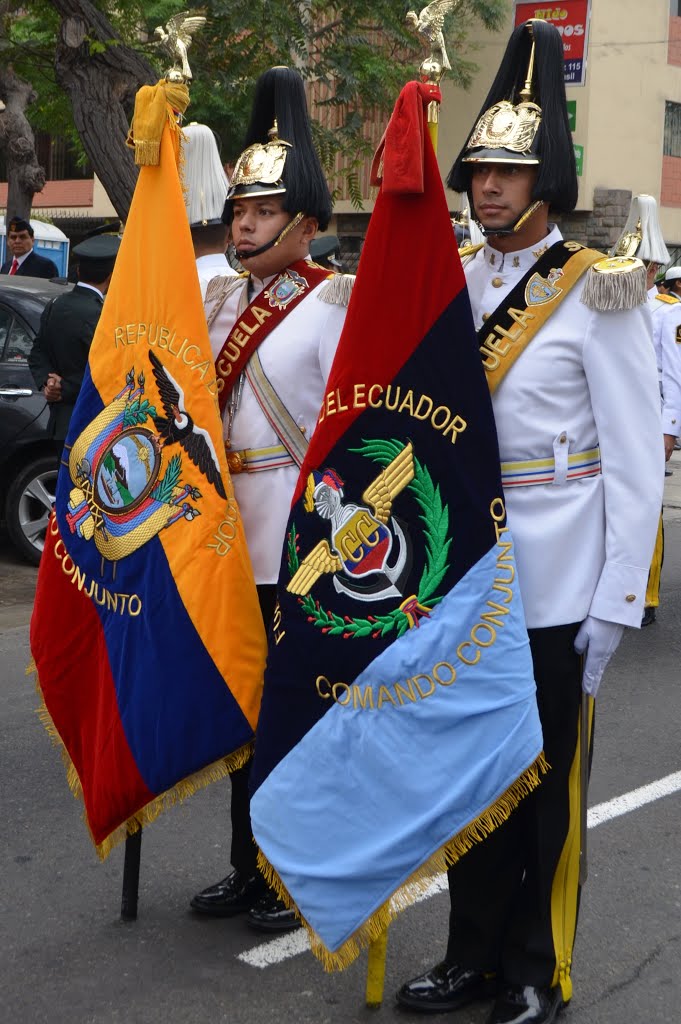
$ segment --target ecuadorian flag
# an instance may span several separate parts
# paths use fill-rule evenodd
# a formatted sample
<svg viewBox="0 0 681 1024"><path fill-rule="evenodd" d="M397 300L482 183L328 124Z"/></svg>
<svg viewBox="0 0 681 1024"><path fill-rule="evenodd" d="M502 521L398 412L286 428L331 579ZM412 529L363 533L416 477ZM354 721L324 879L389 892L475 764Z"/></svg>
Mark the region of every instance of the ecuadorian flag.
<svg viewBox="0 0 681 1024"><path fill-rule="evenodd" d="M344 967L428 881L508 817L519 800L537 784L545 767L530 652L504 505L494 421L448 209L424 115L432 87L411 83L400 95L382 151L383 182L370 223L343 334L289 520L256 742L251 812L262 868L283 898L296 908L311 934L313 950L330 967Z"/></svg>
<svg viewBox="0 0 681 1024"><path fill-rule="evenodd" d="M142 90L141 101L161 115L160 162L142 167L112 279L90 353L89 364L62 456L55 506L40 567L30 638L48 727L64 746L71 786L83 799L91 836L102 858L128 832L152 820L164 807L243 763L250 754L260 701L266 644L243 528L226 465L214 369L178 171L179 130L163 84Z"/></svg>

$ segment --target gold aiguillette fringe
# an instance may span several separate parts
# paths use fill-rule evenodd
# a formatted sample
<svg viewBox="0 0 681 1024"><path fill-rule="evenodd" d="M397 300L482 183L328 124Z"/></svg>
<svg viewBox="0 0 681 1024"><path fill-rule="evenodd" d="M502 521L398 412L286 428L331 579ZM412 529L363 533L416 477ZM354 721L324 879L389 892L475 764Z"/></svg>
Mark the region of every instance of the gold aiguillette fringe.
<svg viewBox="0 0 681 1024"><path fill-rule="evenodd" d="M435 876L444 872L477 843L483 841L493 830L506 821L522 799L539 786L542 776L550 769L543 752L502 795L498 800L429 858L388 900L384 902L338 950L331 952L299 912L279 875L261 851L258 851L258 866L268 884L287 907L294 909L309 937L312 952L321 962L326 971L343 970L351 965L363 949L378 938L402 911L417 901L430 885Z"/></svg>
<svg viewBox="0 0 681 1024"><path fill-rule="evenodd" d="M219 781L245 765L252 757L254 745L252 740L236 751L178 782L175 786L156 797L119 826L99 845L92 836L85 808L83 812L83 819L99 858L104 861L113 849L125 840L127 836L152 823L165 811L193 795L213 782ZM26 675L36 673L36 689L41 701L37 714L54 744L59 748L65 767L68 785L74 797L82 800L83 796L81 782L75 767L45 704L35 663L33 660L26 669Z"/></svg>

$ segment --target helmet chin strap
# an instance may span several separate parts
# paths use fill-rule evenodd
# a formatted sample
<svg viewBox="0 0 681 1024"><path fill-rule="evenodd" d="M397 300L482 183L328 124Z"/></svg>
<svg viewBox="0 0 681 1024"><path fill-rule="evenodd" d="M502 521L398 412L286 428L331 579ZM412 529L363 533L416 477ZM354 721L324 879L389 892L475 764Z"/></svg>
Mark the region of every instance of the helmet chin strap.
<svg viewBox="0 0 681 1024"><path fill-rule="evenodd" d="M235 253L239 261L243 263L248 260L259 255L280 244L287 236L302 220L305 215L303 212L299 212L282 228L283 229L268 242L256 249L244 252L235 249Z"/></svg>
<svg viewBox="0 0 681 1024"><path fill-rule="evenodd" d="M517 233L526 223L544 204L544 200L537 200L525 209L514 222L507 226L502 228L486 229L482 223L475 218L483 234L486 238L496 236L503 237L507 237Z"/></svg>

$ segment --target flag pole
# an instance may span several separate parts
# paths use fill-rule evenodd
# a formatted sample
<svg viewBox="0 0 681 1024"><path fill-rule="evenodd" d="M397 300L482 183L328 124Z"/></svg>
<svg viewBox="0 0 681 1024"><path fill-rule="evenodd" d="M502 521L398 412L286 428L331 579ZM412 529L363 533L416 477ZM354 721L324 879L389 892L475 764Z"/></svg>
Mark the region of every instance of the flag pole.
<svg viewBox="0 0 681 1024"><path fill-rule="evenodd" d="M369 943L365 1000L365 1004L368 1009L380 1009L382 1005L384 989L388 940L388 927L380 935ZM445 68L449 63L444 47L441 47L440 60L436 59L434 43L430 36L420 31L419 32L432 48L430 55L420 64L419 77L421 82L439 87ZM432 99L427 106L427 127L434 150L437 155L440 102ZM457 5L453 4L452 9Z"/></svg>
<svg viewBox="0 0 681 1024"><path fill-rule="evenodd" d="M137 915L141 851L142 829L138 828L135 832L128 831L125 843L125 848L121 905L121 919L125 921L136 921Z"/></svg>

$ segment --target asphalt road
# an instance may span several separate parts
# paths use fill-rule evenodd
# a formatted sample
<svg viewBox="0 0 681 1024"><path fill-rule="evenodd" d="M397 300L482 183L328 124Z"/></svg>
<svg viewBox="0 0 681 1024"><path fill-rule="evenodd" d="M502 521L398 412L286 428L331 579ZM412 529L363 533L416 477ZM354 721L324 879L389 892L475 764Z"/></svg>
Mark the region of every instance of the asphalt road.
<svg viewBox="0 0 681 1024"><path fill-rule="evenodd" d="M36 571L19 563L0 539L0 760L4 831L0 876L2 957L0 961L0 1020L20 1024L260 1024L294 1020L295 1024L414 1024L424 1018L397 1010L392 999L398 984L432 965L444 952L449 897L443 890L405 912L390 930L385 999L382 1009L371 1013L363 1005L366 957L341 974L326 975L297 933L271 940L249 929L244 920L206 921L191 915L187 904L193 892L228 873L228 784L215 784L160 819L143 834L139 920L124 924L119 917L123 851L99 864L65 780L61 761L35 714L37 698L25 669L29 659L28 628ZM628 631L607 675L598 700L595 753L590 794L589 879L584 896L574 967L575 994L560 1020L572 1024L679 1024L681 1011L681 457L675 453L676 478L669 478L662 606L656 624L642 631ZM483 1006L431 1019L461 1024L483 1024L488 1007ZM622 803L612 805L613 799L634 793Z"/></svg>

